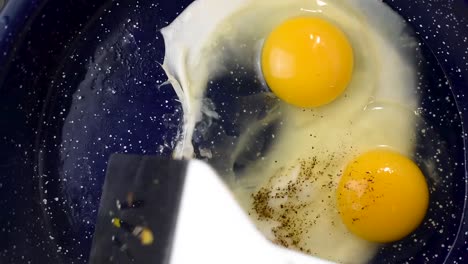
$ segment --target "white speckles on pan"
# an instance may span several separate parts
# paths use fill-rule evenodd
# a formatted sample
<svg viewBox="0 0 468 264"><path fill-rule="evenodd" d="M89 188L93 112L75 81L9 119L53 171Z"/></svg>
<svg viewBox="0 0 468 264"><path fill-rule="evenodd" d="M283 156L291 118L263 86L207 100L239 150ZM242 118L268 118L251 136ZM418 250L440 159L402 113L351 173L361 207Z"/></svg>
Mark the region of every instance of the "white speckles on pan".
<svg viewBox="0 0 468 264"><path fill-rule="evenodd" d="M419 92L424 94L420 113L437 133L443 137L443 142L434 141L424 128L420 137L425 146L435 146L432 151L425 151L424 145L419 148L422 155L431 155L435 164L431 165L441 177L439 196L442 202L431 205L430 211L435 214L429 219L432 224L430 230L434 230L439 238L430 240L421 256L412 257L413 261L426 262L466 263L467 235L465 231L468 227L468 223L464 219L460 226L460 219L466 218L466 175L464 157L465 148L460 137L466 142L467 137L462 130L461 124L467 124L467 103L463 91L468 85L468 19L466 15L468 11L468 5L462 1L447 1L441 4L426 0L417 0L406 3L395 0L389 0L389 4L406 18L422 41L421 47L429 60L420 62L420 66L426 69L427 74L419 78Z"/></svg>
<svg viewBox="0 0 468 264"><path fill-rule="evenodd" d="M99 204L100 191L109 155L116 152L165 155L174 149L174 136L177 132L181 109L173 100L175 96L171 90L157 87L166 79L164 72L156 62L162 58L163 51L155 48L158 38L162 39L154 29L155 23L147 23L145 32L151 32L155 35L142 34L141 16L127 14L118 24L104 22L100 19L96 27L81 36L76 47L68 52L54 80L50 82L50 100L45 104L38 133L37 168L38 197L45 223L40 229L47 233L44 243L34 244L55 260L44 261L37 260L42 263L56 263L55 256L63 256L64 263L87 263L88 249L80 246L91 242L93 235L93 228ZM33 89L29 84L18 89L29 89L29 93L39 93L41 89ZM37 229L32 229L34 236L40 235ZM27 121L37 125L32 117ZM48 244L54 252L47 252ZM96 37L96 32L106 32ZM107 11L108 18L112 17L112 13ZM26 101L19 108L26 108ZM22 262L8 261L8 263L24 263ZM0 263L4 260L0 255ZM35 222L35 218L28 221Z"/></svg>

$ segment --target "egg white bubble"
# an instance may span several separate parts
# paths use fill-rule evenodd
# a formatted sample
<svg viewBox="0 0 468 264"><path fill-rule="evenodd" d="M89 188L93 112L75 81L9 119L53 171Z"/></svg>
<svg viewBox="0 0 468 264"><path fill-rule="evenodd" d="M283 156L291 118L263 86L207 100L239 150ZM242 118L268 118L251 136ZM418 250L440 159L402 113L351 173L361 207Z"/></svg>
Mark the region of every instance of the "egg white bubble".
<svg viewBox="0 0 468 264"><path fill-rule="evenodd" d="M364 263L375 255L378 245L359 239L347 231L336 210L335 191L343 168L356 154L381 146L387 146L409 156L414 152L416 118L414 114L420 101L416 95L416 72L417 42L406 30L406 25L400 17L381 1L357 0L196 0L167 27L162 29L166 50L163 66L180 101L184 115L179 143L173 153L174 158L193 158L195 151L206 157L224 178L259 229L270 239L276 243L320 257L343 263ZM266 86L261 75L259 58L263 41L272 29L286 19L300 15L323 17L341 28L352 44L355 58L355 67L350 85L339 99L323 107L311 109L297 108L275 99ZM238 98L232 110L241 112L246 105L264 114L232 120L222 120L222 115L216 111L223 103L206 97L206 91L213 80L236 74L239 67L252 74L251 78L258 82L259 93L247 96L238 95L239 87L234 87L228 96ZM216 121L234 122L241 128L238 135L234 136L218 131L219 143L194 150L194 142L210 141ZM248 150L254 146L260 133L271 133L268 150L253 158ZM239 172L232 169L241 159L255 159ZM267 207L271 214L266 216L261 211Z"/></svg>

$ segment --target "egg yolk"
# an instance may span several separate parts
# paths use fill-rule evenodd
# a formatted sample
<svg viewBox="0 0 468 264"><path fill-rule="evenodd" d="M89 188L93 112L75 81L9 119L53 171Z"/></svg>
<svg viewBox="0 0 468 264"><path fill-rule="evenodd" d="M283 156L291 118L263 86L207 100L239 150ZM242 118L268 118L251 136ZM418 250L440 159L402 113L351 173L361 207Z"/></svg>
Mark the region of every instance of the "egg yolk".
<svg viewBox="0 0 468 264"><path fill-rule="evenodd" d="M341 179L337 191L337 198L339 213L344 223L351 232L365 240L384 243L402 239L416 229L422 221L428 208L429 196L427 184L422 173L415 163L401 154L386 149L378 149L361 155L347 165Z"/></svg>
<svg viewBox="0 0 468 264"><path fill-rule="evenodd" d="M263 76L270 89L281 99L293 105L300 107L317 107L329 103L337 98L346 88L350 82L353 70L354 60L352 47L344 33L338 28L326 20L315 17L297 17L284 22L274 29L267 38L262 49L261 64Z"/></svg>

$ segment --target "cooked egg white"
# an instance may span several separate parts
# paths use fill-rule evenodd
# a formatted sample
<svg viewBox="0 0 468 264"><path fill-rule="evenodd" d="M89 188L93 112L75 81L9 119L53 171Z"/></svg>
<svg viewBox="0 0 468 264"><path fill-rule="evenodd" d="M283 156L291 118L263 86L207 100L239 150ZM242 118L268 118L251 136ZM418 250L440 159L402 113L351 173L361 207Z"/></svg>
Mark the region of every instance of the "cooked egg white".
<svg viewBox="0 0 468 264"><path fill-rule="evenodd" d="M415 111L419 100L414 94L416 83L415 65L411 58L415 58L415 40L403 32L405 26L400 17L384 4L378 1L354 0L196 0L167 27L162 29L166 50L163 66L183 108L184 118L179 142L173 154L175 158L192 158L194 152L192 141L196 124L206 115L217 118L217 114L204 105L204 95L209 81L226 73L229 62L236 57L236 62L256 69L258 80L263 81L260 60L263 43L273 29L286 19L299 16L311 16L323 18L335 24L345 33L354 50L354 69L351 81L344 93L334 101L324 106L304 109L280 101L271 116L281 117L281 128L277 131L271 150L254 164L247 168L240 179L230 178L229 172L222 172L239 201L263 234L276 243L320 257L343 263L364 263L376 254L377 244L363 240L350 233L341 221L337 208L335 192L344 167L358 154L378 147L385 146L411 157L414 150ZM237 146L239 150L246 147L247 142L240 140ZM226 163L232 163L236 155L236 150ZM252 130L260 124L251 123Z"/></svg>

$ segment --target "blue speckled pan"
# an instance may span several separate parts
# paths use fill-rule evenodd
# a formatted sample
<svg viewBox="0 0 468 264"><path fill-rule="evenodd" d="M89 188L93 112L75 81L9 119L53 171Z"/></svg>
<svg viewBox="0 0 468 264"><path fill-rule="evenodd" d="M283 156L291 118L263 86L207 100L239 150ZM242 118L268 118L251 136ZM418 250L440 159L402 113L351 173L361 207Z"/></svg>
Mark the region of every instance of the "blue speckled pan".
<svg viewBox="0 0 468 264"><path fill-rule="evenodd" d="M85 0L0 0L0 176L0 263L66 263L87 263L107 161L111 152L170 155L181 112L172 90L157 88L167 78L158 63L162 61L164 53L163 40L158 30L174 19L191 1L187 0L135 1ZM468 242L466 159L468 112L468 2L464 0L387 0L389 4L406 19L420 38L422 52L428 62L419 64L420 70L426 77L420 82L422 101L421 115L443 139L445 143L418 150L420 155L429 155L441 148L446 154L437 163L441 170L443 189L432 190L430 210L423 225L416 232L417 236L381 248L373 263L468 263ZM421 142L431 145L431 140L420 138Z"/></svg>

